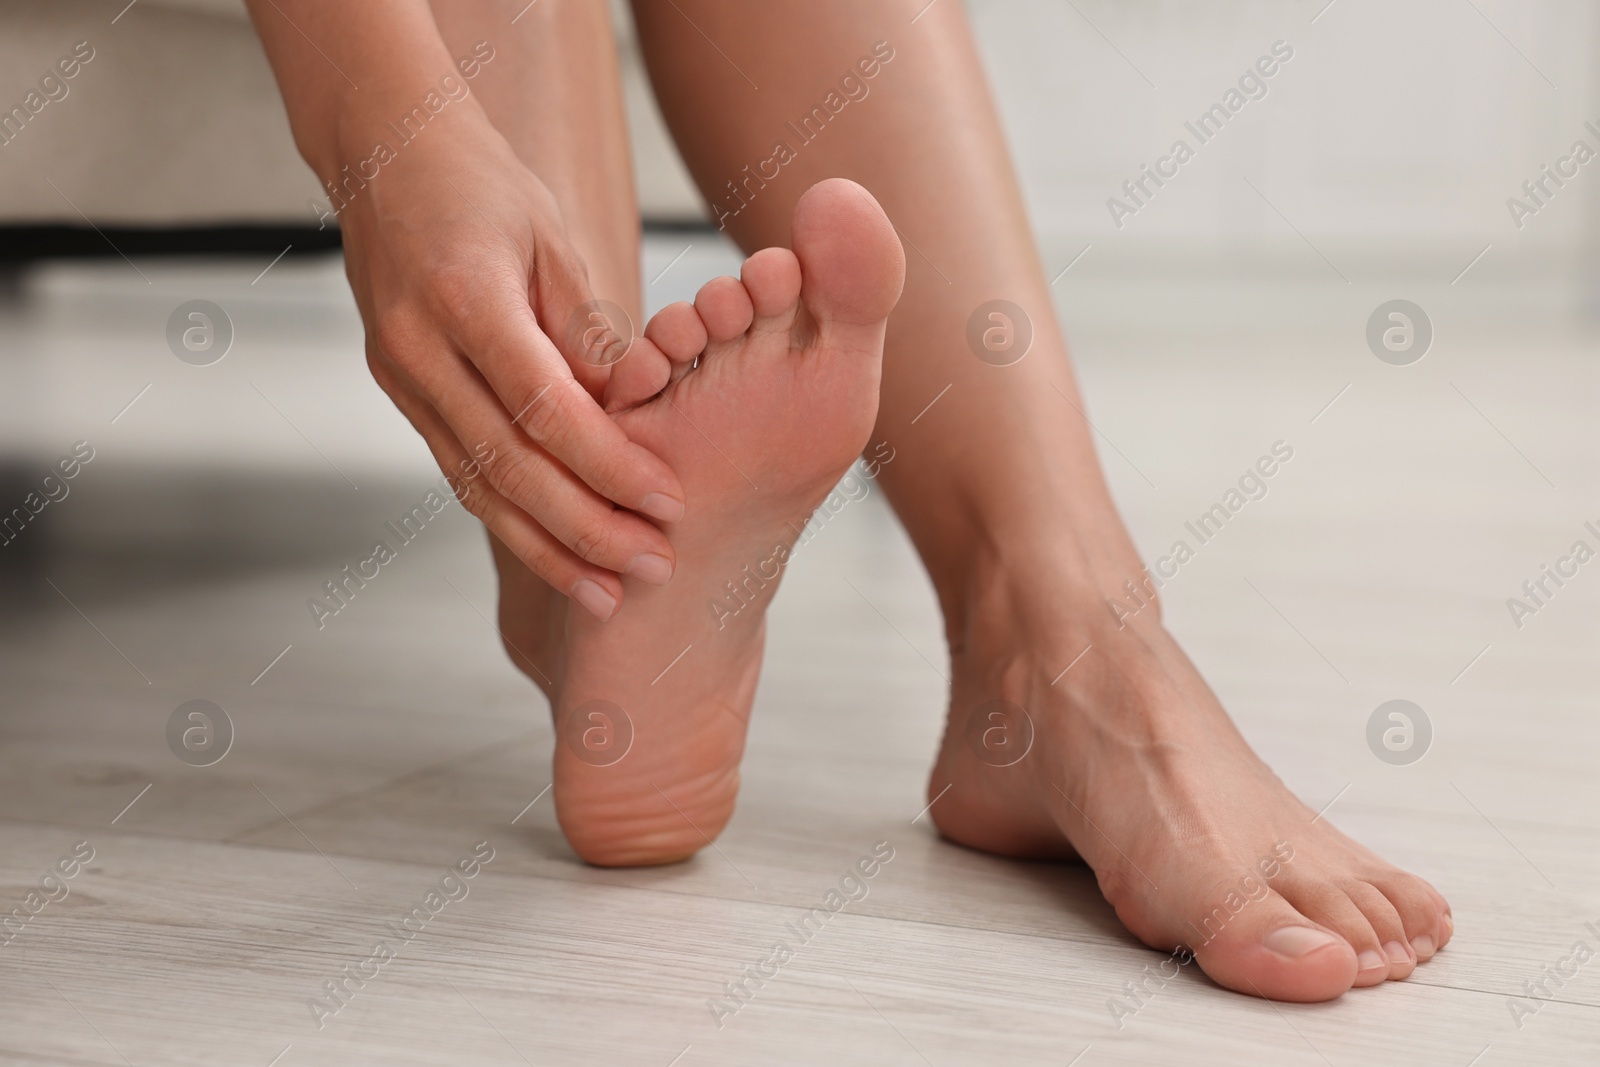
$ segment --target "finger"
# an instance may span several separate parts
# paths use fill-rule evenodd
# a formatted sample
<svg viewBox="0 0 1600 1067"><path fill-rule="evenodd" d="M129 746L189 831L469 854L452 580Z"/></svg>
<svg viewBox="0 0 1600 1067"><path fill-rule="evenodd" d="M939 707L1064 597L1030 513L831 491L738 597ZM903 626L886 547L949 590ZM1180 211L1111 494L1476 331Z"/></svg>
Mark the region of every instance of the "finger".
<svg viewBox="0 0 1600 1067"><path fill-rule="evenodd" d="M565 360L575 379L594 397L600 398L616 363L620 361L634 335L632 319L618 303L596 299L584 262L570 246L546 239L535 253L535 276L528 295L538 325Z"/></svg>
<svg viewBox="0 0 1600 1067"><path fill-rule="evenodd" d="M536 324L531 310L519 294L503 285L494 285L471 299L456 292L444 298L453 323L452 338L487 382L500 403L479 403L476 374L471 382L449 372L449 361L439 361L437 352L413 352L415 358L400 363L413 374L451 426L476 441L488 438L514 443L506 434L504 410L530 439L552 455L603 498L662 521L675 521L683 515L684 490L673 471L651 452L631 442L588 392L578 386L564 359Z"/></svg>
<svg viewBox="0 0 1600 1067"><path fill-rule="evenodd" d="M675 553L662 531L638 516L613 507L504 421L492 394L471 369L458 360L457 373L467 380L466 390L477 389L476 403L467 405L489 413L485 418L457 422L444 412L400 384L398 389L383 379L395 373L375 367L375 373L438 456L441 449L466 454L462 442L471 442L482 482L495 493L485 504L486 508L498 507L501 501L524 513L542 537L549 537L589 564L660 585L669 580L675 566ZM571 382L565 388L577 391Z"/></svg>
<svg viewBox="0 0 1600 1067"><path fill-rule="evenodd" d="M616 574L582 560L522 511L493 489L486 479L451 475L452 471L463 474L473 468L473 462L439 415L425 401L401 389L390 395L423 437L440 468L444 470L458 502L485 525L524 565L555 589L566 594L602 621L610 619L623 597L623 585Z"/></svg>
<svg viewBox="0 0 1600 1067"><path fill-rule="evenodd" d="M533 519L545 531L586 562L656 584L668 582L674 569L674 551L662 531L637 515L613 507L542 450L534 446L498 417L493 395L480 380L476 384L479 392L462 418L446 402L438 413L454 440L473 443L473 451L493 458L483 464L486 481L497 493ZM562 391L578 394L576 385L569 382ZM488 416L476 416L470 411L487 412Z"/></svg>

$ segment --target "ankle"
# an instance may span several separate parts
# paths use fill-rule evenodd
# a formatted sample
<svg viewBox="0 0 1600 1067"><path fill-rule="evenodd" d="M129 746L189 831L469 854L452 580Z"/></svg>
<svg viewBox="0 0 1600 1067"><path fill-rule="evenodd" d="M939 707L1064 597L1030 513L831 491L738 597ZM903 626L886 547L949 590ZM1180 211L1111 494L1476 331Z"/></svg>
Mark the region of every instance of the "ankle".
<svg viewBox="0 0 1600 1067"><path fill-rule="evenodd" d="M1141 629L1161 626L1159 580L1140 565L1130 543L1123 550L1109 538L1086 536L1070 523L1030 520L1022 524L976 537L929 568L945 617L947 636L953 651L973 650L1025 634L1025 644L1081 647L1096 636L1136 625Z"/></svg>

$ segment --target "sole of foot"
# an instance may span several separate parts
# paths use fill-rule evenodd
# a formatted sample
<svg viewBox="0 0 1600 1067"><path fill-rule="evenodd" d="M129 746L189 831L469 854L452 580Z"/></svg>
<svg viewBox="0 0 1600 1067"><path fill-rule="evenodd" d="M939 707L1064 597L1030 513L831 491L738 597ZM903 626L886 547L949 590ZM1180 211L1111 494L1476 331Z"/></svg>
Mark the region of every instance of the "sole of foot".
<svg viewBox="0 0 1600 1067"><path fill-rule="evenodd" d="M681 861L712 842L732 815L739 784L738 767L760 666L766 613L796 539L812 513L866 447L876 415L885 324L904 283L904 255L894 230L873 197L853 182L833 178L807 190L794 209L791 249L767 248L746 259L739 278L720 277L704 285L695 301L662 308L614 370L604 402L628 435L674 468L686 491L684 518L662 525L677 558L669 582L658 586L625 577L623 603L606 622L554 595L499 547L502 628L513 659L543 685L552 700L558 737L554 759L554 799L567 840L585 861L610 867Z"/></svg>
<svg viewBox="0 0 1600 1067"><path fill-rule="evenodd" d="M1300 802L1250 749L1196 669L1159 623L1123 627L1080 621L1098 617L1093 607L1064 623L1059 604L995 624L992 617L969 621L963 651L955 657L952 710L929 790L934 822L948 840L1003 855L1042 858L1081 857L1095 872L1101 891L1128 929L1152 949L1189 951L1207 975L1225 988L1276 1000L1307 1002L1333 999L1350 989L1406 978L1448 942L1454 930L1448 903L1430 884L1382 860ZM1016 583L1011 604L1038 602ZM1045 567L1029 575L1032 588L1048 586Z"/></svg>

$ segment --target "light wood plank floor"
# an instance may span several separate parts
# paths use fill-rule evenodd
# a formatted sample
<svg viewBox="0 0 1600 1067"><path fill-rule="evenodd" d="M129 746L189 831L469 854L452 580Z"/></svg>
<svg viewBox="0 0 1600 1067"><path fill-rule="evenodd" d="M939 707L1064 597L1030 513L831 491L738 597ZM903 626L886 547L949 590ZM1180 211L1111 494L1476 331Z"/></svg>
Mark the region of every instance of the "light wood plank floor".
<svg viewBox="0 0 1600 1067"><path fill-rule="evenodd" d="M562 842L546 788L552 735L542 697L504 661L491 626L495 592L480 535L466 515L447 511L319 632L304 602L426 491L428 459L364 375L338 270L289 262L251 291L256 265L160 268L150 288L101 267L48 271L0 321L7 363L6 509L78 438L98 450L63 499L0 554L5 602L0 688L0 912L19 907L58 861L86 841L94 858L0 950L0 1062L64 1064L934 1064L1579 1064L1600 1048L1600 962L1589 962L1519 1027L1511 1001L1581 942L1600 951L1600 729L1595 714L1600 563L1589 564L1518 630L1504 601L1600 521L1595 338L1586 326L1545 316L1531 335L1495 291L1424 289L1440 338L1421 364L1389 368L1366 352L1361 329L1387 289L1279 283L1210 290L1076 275L1060 292L1117 497L1151 559L1279 438L1295 457L1166 590L1172 623L1252 739L1298 794L1378 850L1429 878L1454 902L1456 942L1411 980L1314 1006L1273 1005L1221 991L1189 968L1119 1028L1107 1002L1159 958L1127 937L1081 867L1005 862L941 843L919 812L947 686L936 606L911 548L877 493L843 510L798 558L776 606L737 816L714 850L667 870L601 871L580 864ZM879 840L895 849L866 898L840 913L720 1029L706 1006ZM193 295L219 300L236 319L235 351L213 368L185 367L166 351L161 331L170 308ZM1390 767L1367 749L1366 720L1380 702L1403 696L1427 710L1435 737L1420 763ZM175 759L164 735L172 711L191 698L219 703L237 730L227 757L205 769ZM388 930L483 840L494 858L412 941ZM307 1001L384 939L399 952L320 1029ZM694 254L651 294L656 305L692 289L721 256ZM685 242L652 245L653 276ZM959 434L959 404L928 413Z"/></svg>

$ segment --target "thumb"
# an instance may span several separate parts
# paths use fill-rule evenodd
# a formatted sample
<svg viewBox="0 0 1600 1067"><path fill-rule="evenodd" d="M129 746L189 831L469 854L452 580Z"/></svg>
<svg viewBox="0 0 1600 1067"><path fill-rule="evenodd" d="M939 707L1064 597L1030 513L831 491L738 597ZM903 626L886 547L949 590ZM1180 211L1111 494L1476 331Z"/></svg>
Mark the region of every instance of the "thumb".
<svg viewBox="0 0 1600 1067"><path fill-rule="evenodd" d="M533 306L537 320L568 365L575 379L597 399L603 394L613 366L626 355L637 333L634 319L627 309L616 301L596 296L590 283L586 266L571 248L551 251L534 264L539 268L533 281Z"/></svg>

